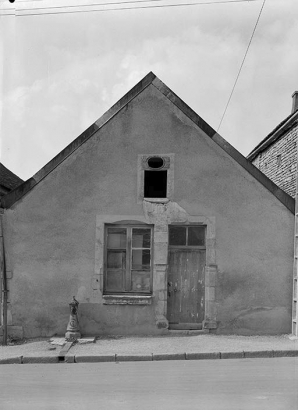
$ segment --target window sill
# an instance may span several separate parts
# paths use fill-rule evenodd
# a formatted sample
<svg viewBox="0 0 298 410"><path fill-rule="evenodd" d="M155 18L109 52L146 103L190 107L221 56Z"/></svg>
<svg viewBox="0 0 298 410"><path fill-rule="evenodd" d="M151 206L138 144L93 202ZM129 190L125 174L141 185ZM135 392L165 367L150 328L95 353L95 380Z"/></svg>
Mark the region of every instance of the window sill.
<svg viewBox="0 0 298 410"><path fill-rule="evenodd" d="M103 304L106 305L151 305L152 303L152 296L150 295L143 295L145 296L139 295L103 295Z"/></svg>
<svg viewBox="0 0 298 410"><path fill-rule="evenodd" d="M144 198L143 197L144 201L156 203L168 203L170 200L167 198Z"/></svg>

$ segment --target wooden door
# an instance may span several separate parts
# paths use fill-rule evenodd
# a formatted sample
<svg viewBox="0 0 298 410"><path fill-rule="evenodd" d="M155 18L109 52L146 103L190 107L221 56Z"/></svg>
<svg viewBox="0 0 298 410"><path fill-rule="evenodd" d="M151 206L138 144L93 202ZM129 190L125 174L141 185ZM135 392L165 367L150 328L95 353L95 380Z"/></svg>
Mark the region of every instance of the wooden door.
<svg viewBox="0 0 298 410"><path fill-rule="evenodd" d="M176 246L169 249L168 287L168 318L171 329L201 329L204 318L205 292L204 281L204 272L206 256L206 250L201 248L189 247L187 245L180 248Z"/></svg>

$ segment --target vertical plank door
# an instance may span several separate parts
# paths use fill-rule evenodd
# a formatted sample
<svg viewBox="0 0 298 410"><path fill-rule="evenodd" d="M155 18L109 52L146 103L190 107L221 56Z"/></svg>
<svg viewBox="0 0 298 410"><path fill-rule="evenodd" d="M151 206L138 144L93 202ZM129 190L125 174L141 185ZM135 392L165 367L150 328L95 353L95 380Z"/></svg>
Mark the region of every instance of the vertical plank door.
<svg viewBox="0 0 298 410"><path fill-rule="evenodd" d="M206 256L206 251L201 249L173 249L169 248L169 255L168 290L168 319L170 324L170 328L193 329L200 329L204 318L205 291L204 286L204 271Z"/></svg>

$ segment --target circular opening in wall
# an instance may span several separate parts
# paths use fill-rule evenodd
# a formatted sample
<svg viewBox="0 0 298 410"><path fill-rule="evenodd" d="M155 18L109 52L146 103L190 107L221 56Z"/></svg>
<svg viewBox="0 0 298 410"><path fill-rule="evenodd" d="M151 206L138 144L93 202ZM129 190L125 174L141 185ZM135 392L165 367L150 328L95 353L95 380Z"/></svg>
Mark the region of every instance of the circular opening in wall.
<svg viewBox="0 0 298 410"><path fill-rule="evenodd" d="M163 167L164 166L164 162L163 158L159 157L150 157L147 161L149 167L154 169L158 169Z"/></svg>

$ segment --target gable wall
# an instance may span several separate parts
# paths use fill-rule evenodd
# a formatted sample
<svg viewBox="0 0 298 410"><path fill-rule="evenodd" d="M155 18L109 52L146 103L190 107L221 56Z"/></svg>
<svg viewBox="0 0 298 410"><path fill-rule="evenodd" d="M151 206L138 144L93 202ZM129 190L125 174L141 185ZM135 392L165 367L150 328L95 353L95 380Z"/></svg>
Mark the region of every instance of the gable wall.
<svg viewBox="0 0 298 410"><path fill-rule="evenodd" d="M222 333L254 334L259 333L283 333L291 330L291 300L294 216L269 192L199 129L151 85L129 104L22 199L4 213L8 270L12 272L10 282L10 324L22 327L26 337L64 334L69 314L68 304L74 294L79 301L80 325L84 334L105 334L158 333L166 331L166 303L167 223L190 222L194 220L214 220L216 245L209 258L216 272L215 296L210 298L210 313L217 311L215 331ZM99 232L103 223L131 219L152 224L164 242L155 248L154 295L151 305L106 305L102 296L102 264L103 243ZM137 181L138 177L138 154L174 154L174 197L167 206L138 203Z"/></svg>

